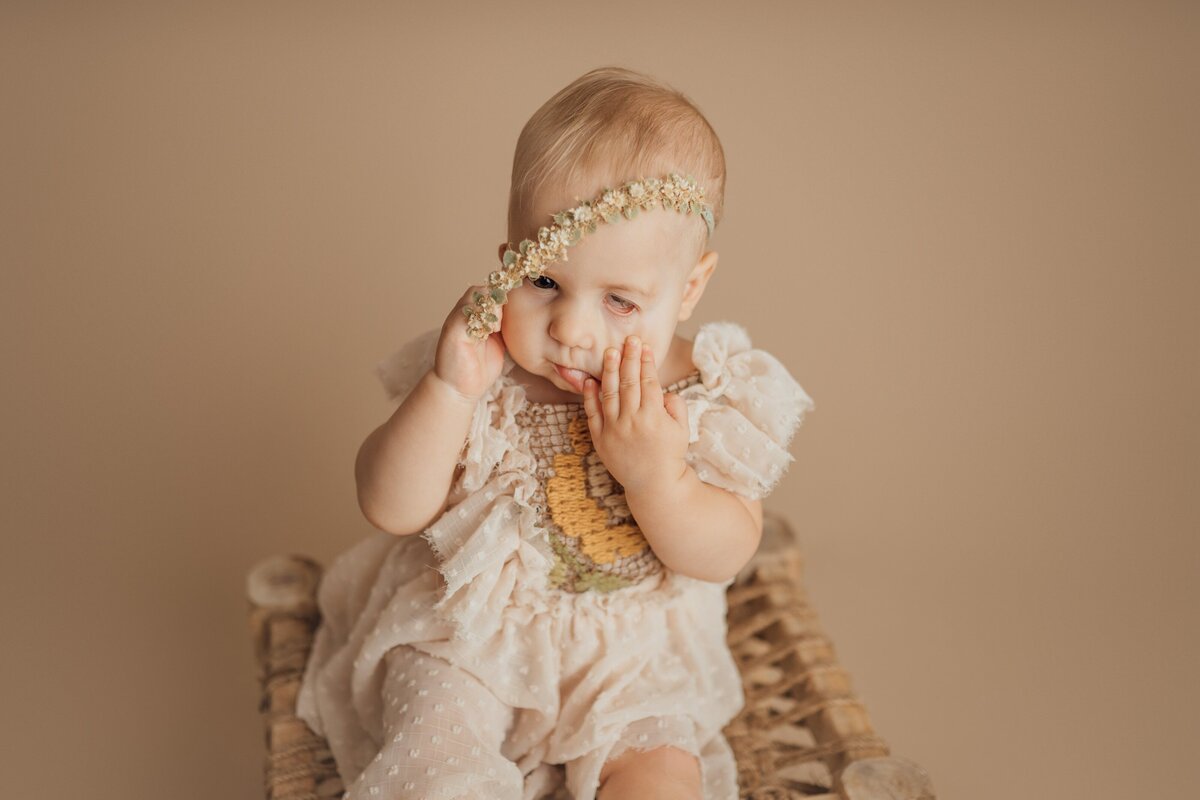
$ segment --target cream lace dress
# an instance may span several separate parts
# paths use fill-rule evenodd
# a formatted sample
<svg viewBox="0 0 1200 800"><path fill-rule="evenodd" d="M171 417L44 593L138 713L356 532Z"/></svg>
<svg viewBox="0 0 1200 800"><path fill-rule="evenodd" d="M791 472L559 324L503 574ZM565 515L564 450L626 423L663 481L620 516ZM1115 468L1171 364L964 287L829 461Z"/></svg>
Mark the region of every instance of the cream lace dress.
<svg viewBox="0 0 1200 800"><path fill-rule="evenodd" d="M593 451L581 403L533 404L509 375L514 362L506 355L503 372L476 407L447 511L420 535L372 534L337 557L321 581L318 600L322 616L297 702L297 714L328 741L350 798L478 798L516 800L566 796L594 800L602 765L627 748L680 747L699 756L706 799L732 800L738 796L734 757L721 732L744 704L739 672L726 645L726 583L707 582L672 572L659 562L636 526L619 486ZM690 434L687 459L704 482L753 498L766 497L792 460L787 445L813 401L775 357L752 346L746 330L732 322L702 324L692 344L696 373L667 388L687 400ZM439 331L432 329L379 364L379 375L390 397L399 404L432 363Z"/></svg>

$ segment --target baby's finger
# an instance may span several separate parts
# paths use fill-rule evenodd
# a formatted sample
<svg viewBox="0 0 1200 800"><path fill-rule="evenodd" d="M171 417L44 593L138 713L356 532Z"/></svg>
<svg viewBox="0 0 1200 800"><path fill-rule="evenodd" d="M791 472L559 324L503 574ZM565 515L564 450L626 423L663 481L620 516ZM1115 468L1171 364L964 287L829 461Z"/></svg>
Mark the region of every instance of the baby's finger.
<svg viewBox="0 0 1200 800"><path fill-rule="evenodd" d="M608 348L605 352L604 362L601 376L600 399L605 421L617 419L620 410L618 364L620 353L616 348Z"/></svg>
<svg viewBox="0 0 1200 800"><path fill-rule="evenodd" d="M585 414L589 425L589 430L593 440L600 436L603 429L603 415L600 408L599 391L599 384L594 378L588 377L585 381L583 389L583 401Z"/></svg>
<svg viewBox="0 0 1200 800"><path fill-rule="evenodd" d="M664 398L666 409L673 419L686 429L689 427L689 415L686 401L676 392L668 392Z"/></svg>
<svg viewBox="0 0 1200 800"><path fill-rule="evenodd" d="M641 368L642 375L641 386L642 407L653 409L662 408L664 403L662 388L658 378L653 349L643 346Z"/></svg>
<svg viewBox="0 0 1200 800"><path fill-rule="evenodd" d="M467 308L477 314L492 314L495 318L494 322L484 320L489 335L499 331L503 313L503 305L494 305L490 311L485 312L476 302L476 297L489 294L491 290L487 285L471 285L464 293L449 318L455 320L454 324L466 334L468 321ZM487 336L472 340L479 343L487 340Z"/></svg>
<svg viewBox="0 0 1200 800"><path fill-rule="evenodd" d="M473 297L474 293L480 291L482 287L476 285L472 285L463 293L457 301L451 313L447 315L447 322L457 324L461 323L465 326L466 317L464 309L465 308L474 306Z"/></svg>
<svg viewBox="0 0 1200 800"><path fill-rule="evenodd" d="M467 322L466 309L472 305L472 292L477 290L475 286L470 286L466 291L456 302L452 309L446 316L442 326L443 334L449 333L457 340L467 339Z"/></svg>
<svg viewBox="0 0 1200 800"><path fill-rule="evenodd" d="M625 342L619 374L620 397L621 407L628 414L632 414L640 408L641 402L641 343L637 336L629 336Z"/></svg>

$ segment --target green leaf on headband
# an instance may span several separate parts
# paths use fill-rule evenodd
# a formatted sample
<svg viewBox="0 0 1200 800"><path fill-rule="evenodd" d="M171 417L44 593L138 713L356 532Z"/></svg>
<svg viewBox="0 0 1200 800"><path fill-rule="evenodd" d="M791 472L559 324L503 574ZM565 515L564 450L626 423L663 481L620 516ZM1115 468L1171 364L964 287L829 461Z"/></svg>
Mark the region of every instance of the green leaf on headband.
<svg viewBox="0 0 1200 800"><path fill-rule="evenodd" d="M479 291L473 291L473 299L476 304L479 304L483 296Z"/></svg>
<svg viewBox="0 0 1200 800"><path fill-rule="evenodd" d="M502 288L496 287L491 290L491 295L495 302L502 304L506 302L506 292Z"/></svg>
<svg viewBox="0 0 1200 800"><path fill-rule="evenodd" d="M525 255L529 247L533 246L534 243L530 239L525 239L520 242L519 246L520 254Z"/></svg>
<svg viewBox="0 0 1200 800"><path fill-rule="evenodd" d="M461 310L464 315L469 317L472 313L472 306L469 304L461 306Z"/></svg>
<svg viewBox="0 0 1200 800"><path fill-rule="evenodd" d="M504 254L503 259L503 264L506 266L511 266L517 260L518 254L514 251L510 249L507 249Z"/></svg>
<svg viewBox="0 0 1200 800"><path fill-rule="evenodd" d="M638 208L635 206L627 206L623 211L625 217L631 220L635 218L638 214Z"/></svg>
<svg viewBox="0 0 1200 800"><path fill-rule="evenodd" d="M615 223L618 219L618 214L614 212L612 213L607 213L603 215L606 222L609 223Z"/></svg>
<svg viewBox="0 0 1200 800"><path fill-rule="evenodd" d="M498 320L495 314L491 313L487 313L484 318L487 322L495 324Z"/></svg>
<svg viewBox="0 0 1200 800"><path fill-rule="evenodd" d="M588 223L587 228L587 232L591 233L595 232L597 228L597 223L593 220Z"/></svg>

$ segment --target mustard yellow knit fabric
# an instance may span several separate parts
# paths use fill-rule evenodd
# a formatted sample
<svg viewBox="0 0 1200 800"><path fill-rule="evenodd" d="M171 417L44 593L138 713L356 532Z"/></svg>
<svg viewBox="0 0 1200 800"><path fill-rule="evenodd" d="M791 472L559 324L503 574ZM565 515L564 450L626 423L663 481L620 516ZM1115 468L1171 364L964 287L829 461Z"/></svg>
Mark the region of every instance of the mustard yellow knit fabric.
<svg viewBox="0 0 1200 800"><path fill-rule="evenodd" d="M535 497L556 558L548 580L552 587L573 592L611 590L631 585L663 569L629 510L622 487L606 469L594 449L582 403L541 404L529 402L518 414L518 422L529 430L530 447L538 462L539 497ZM696 374L667 388L675 391L700 379Z"/></svg>

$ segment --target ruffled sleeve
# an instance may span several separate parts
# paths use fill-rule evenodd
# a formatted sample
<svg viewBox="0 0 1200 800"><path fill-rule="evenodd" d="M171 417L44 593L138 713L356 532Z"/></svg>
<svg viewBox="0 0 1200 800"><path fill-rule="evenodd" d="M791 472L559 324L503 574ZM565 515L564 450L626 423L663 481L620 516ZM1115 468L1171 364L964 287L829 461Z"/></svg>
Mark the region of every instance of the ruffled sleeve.
<svg viewBox="0 0 1200 800"><path fill-rule="evenodd" d="M794 459L787 449L805 414L816 407L813 401L778 359L763 350L753 348L746 329L730 321L703 324L694 339L693 358L702 380L679 391L688 404L690 433L687 460L703 481L756 500L768 496Z"/></svg>
<svg viewBox="0 0 1200 800"><path fill-rule="evenodd" d="M408 342L377 364L375 371L389 400L401 404L427 371L434 366L436 351L440 333L440 329L431 329L421 334Z"/></svg>

